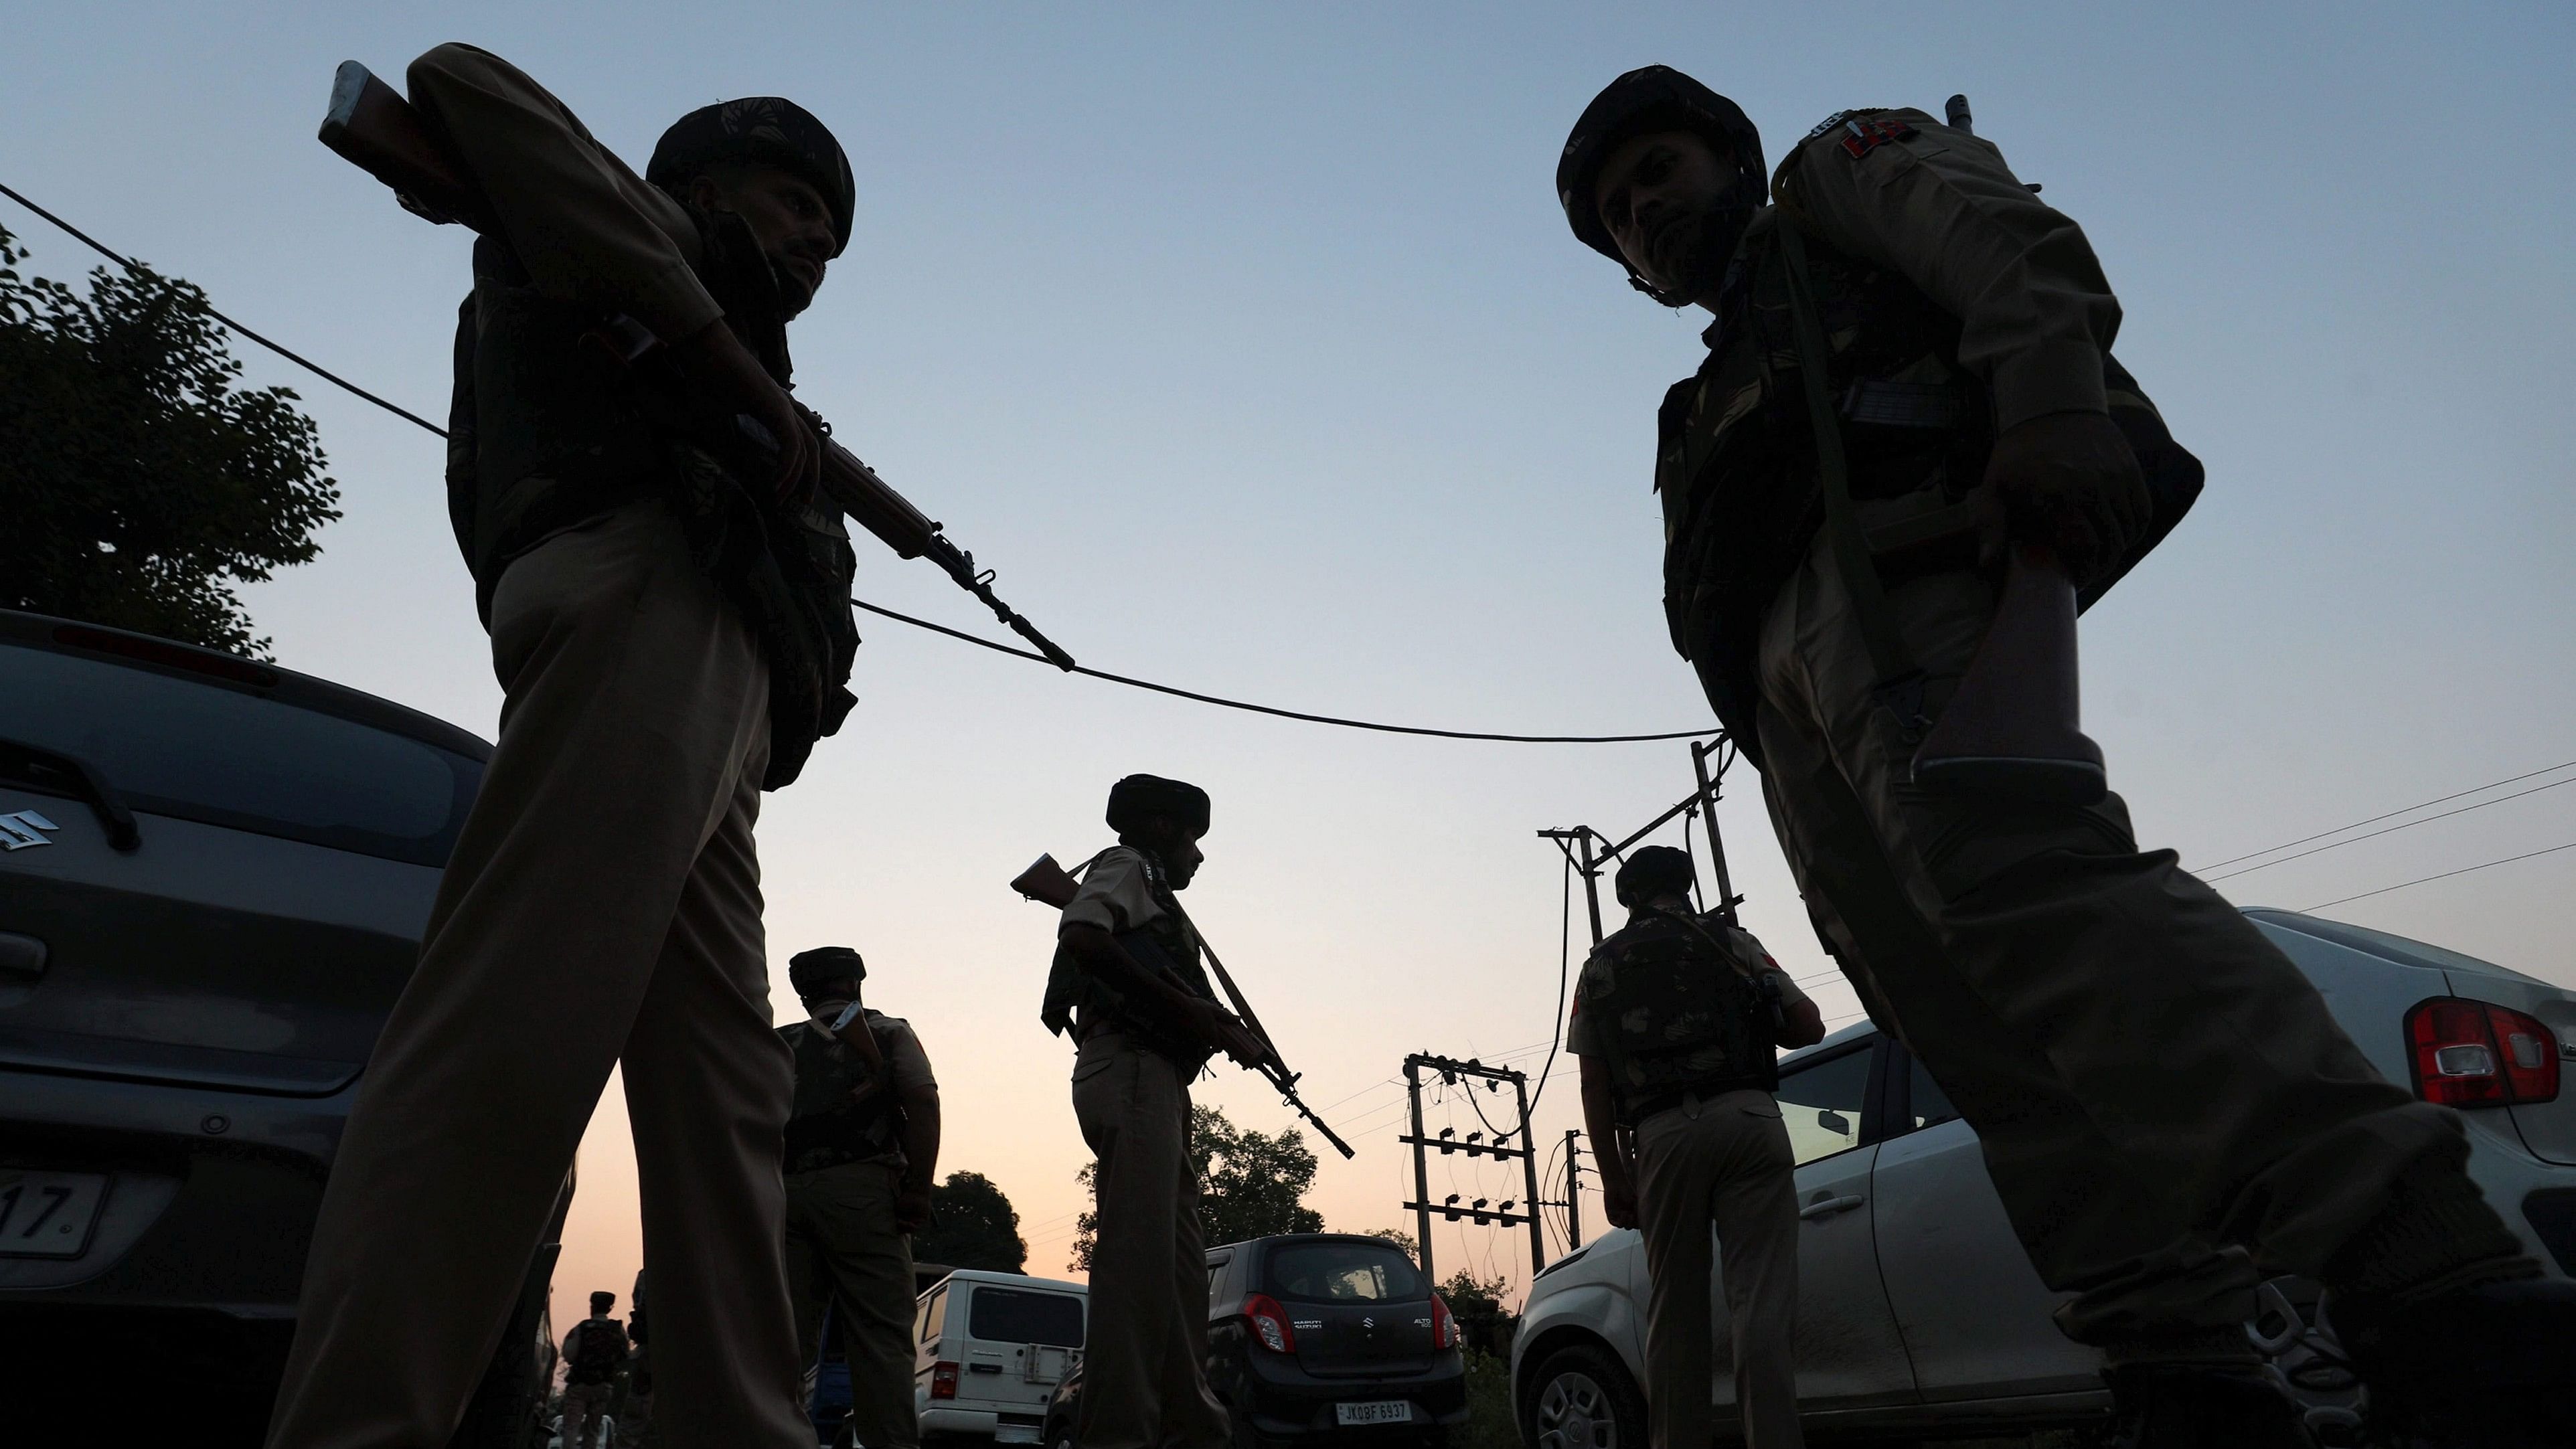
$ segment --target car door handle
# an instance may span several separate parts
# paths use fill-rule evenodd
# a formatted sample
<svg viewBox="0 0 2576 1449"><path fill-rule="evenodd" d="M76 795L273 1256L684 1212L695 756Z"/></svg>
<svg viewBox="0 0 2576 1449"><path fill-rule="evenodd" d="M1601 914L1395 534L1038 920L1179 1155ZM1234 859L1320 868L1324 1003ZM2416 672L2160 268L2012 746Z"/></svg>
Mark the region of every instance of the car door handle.
<svg viewBox="0 0 2576 1449"><path fill-rule="evenodd" d="M1800 1210L1798 1216L1802 1219L1813 1221L1844 1211L1861 1206L1866 1199L1859 1196L1842 1196L1813 1202Z"/></svg>

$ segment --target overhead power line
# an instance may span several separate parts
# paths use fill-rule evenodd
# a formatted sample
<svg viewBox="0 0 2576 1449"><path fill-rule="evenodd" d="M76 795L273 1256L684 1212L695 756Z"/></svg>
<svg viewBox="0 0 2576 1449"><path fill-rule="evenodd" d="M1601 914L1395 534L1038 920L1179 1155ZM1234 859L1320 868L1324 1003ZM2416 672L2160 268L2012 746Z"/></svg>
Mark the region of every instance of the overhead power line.
<svg viewBox="0 0 2576 1449"><path fill-rule="evenodd" d="M2576 848L2576 841L2423 877L2370 891L2300 908L2304 911L2314 911L2408 888L2418 885Z"/></svg>
<svg viewBox="0 0 2576 1449"><path fill-rule="evenodd" d="M1472 741L1542 744L1614 744L1696 739L1720 733L1714 726L1682 731L1618 735L1532 735L1399 725L1319 714L1221 697L1077 665L1070 671L1096 679L1230 709L1324 725L1387 733ZM445 439L449 432L419 415L353 383L208 306L208 313L235 333L360 398ZM851 604L871 613L998 652L1057 666L1043 656L853 598ZM131 272L142 273L145 269L3 183L0 193Z"/></svg>
<svg viewBox="0 0 2576 1449"><path fill-rule="evenodd" d="M2232 878L2402 830L2576 783L2575 776L2413 820L2314 847L2258 864L2206 878L2213 882Z"/></svg>
<svg viewBox="0 0 2576 1449"><path fill-rule="evenodd" d="M2449 794L2268 848L2247 853L2197 868L2195 873L2211 879L2210 873L2232 865L2335 836L2356 829L2497 788L2576 767L2576 759Z"/></svg>

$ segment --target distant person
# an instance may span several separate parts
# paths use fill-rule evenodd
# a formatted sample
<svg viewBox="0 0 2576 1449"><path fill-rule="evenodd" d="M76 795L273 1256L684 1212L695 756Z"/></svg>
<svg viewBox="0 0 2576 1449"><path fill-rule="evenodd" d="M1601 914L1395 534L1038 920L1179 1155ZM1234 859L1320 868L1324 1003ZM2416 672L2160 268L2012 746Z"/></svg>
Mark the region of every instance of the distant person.
<svg viewBox="0 0 2576 1449"><path fill-rule="evenodd" d="M440 884L416 966L369 1060L323 1196L269 1443L277 1449L446 1444L485 1371L604 1084L621 1065L640 1181L642 1233L658 1299L659 1414L673 1443L811 1449L811 1425L796 1410L795 1334L782 1265L779 1135L794 1085L788 1051L772 1036L754 825L763 790L784 787L849 706L848 540L810 517L820 444L789 399L786 332L850 237L856 187L839 143L813 115L781 97L748 97L691 111L665 132L640 178L535 80L488 52L449 43L409 67L409 100L482 190L499 225L474 245L474 290L458 321L448 478L450 511L504 692L498 741ZM621 314L659 338L698 407L665 403L614 366L600 329ZM747 414L781 445L775 460L706 451Z"/></svg>
<svg viewBox="0 0 2576 1449"><path fill-rule="evenodd" d="M1096 1155L1096 1218L1080 1406L1075 1433L1078 1449L1215 1449L1230 1442L1229 1420L1206 1380L1207 1283L1199 1218L1199 1183L1189 1153L1190 1085L1209 1058L1220 1050L1248 1064L1263 1060L1267 1050L1240 1020L1215 1002L1196 932L1177 900L1204 861L1199 842L1210 826L1210 797L1196 786L1148 775L1130 775L1111 787L1106 818L1119 840L1084 867L1078 895L1061 913L1056 960L1041 1009L1044 1024L1079 1041L1072 1079L1073 1105L1084 1136ZM1143 963L1119 938L1134 933L1151 942L1159 962Z"/></svg>
<svg viewBox="0 0 2576 1449"><path fill-rule="evenodd" d="M1666 624L1744 756L1759 769L1773 821L1820 935L1877 1021L1900 1035L1978 1132L1996 1189L2072 1337L2100 1347L2133 1444L2305 1445L2300 1416L2241 1331L2264 1274L2298 1273L2329 1286L2331 1315L2386 1432L2469 1433L2460 1443L2576 1442L2576 1372L2576 1284L2548 1281L2467 1174L2461 1119L2379 1076L2284 953L2167 851L2141 851L2116 795L2083 805L1918 783L1911 766L1989 633L2006 558L2055 557L2080 590L2106 587L2154 536L2144 456L2179 498L2198 474L2109 352L2122 312L2082 231L2020 181L1994 145L1913 109L1843 111L1815 127L1766 178L1759 134L1737 105L1669 67L1621 75L1585 108L1559 156L1555 192L1574 233L1662 305L1707 310L1707 361L1663 397L1654 484L1664 516Z"/></svg>
<svg viewBox="0 0 2576 1449"><path fill-rule="evenodd" d="M631 1348L621 1394L614 1408L622 1449L640 1449L654 1442L651 1417L654 1388L650 1351L650 1326L647 1295L647 1274L639 1269L630 1295L627 1328Z"/></svg>
<svg viewBox="0 0 2576 1449"><path fill-rule="evenodd" d="M857 1442L871 1449L915 1449L919 1442L912 1329L916 1298L909 1236L927 1226L942 1124L938 1089L927 1054L908 1023L861 1004L866 967L856 950L825 946L792 957L789 978L808 1016L778 1029L796 1064L794 1104L785 1126L785 1254L803 1364L815 1367L827 1309L839 1303L840 1345L850 1372L852 1406L847 1420Z"/></svg>
<svg viewBox="0 0 2576 1449"><path fill-rule="evenodd" d="M1748 1449L1801 1449L1793 1346L1800 1230L1790 1142L1773 1092L1778 1083L1775 1048L1811 1045L1824 1035L1820 1014L1748 932L1690 906L1695 867L1681 850L1651 845L1632 853L1613 878L1618 901L1630 910L1629 924L1596 947L1579 977L1566 1046L1580 1058L1583 1110L1612 1224L1641 1229L1648 1270L1647 1391L1652 1449L1707 1449L1714 1342L1710 1290L1714 1230L1730 1317L1734 1384Z"/></svg>
<svg viewBox="0 0 2576 1449"><path fill-rule="evenodd" d="M566 1371L560 1434L563 1449L590 1449L611 1398L618 1374L625 1365L631 1344L625 1325L610 1315L617 1298L612 1292L597 1291L590 1294L591 1316L573 1326L566 1336L562 1352Z"/></svg>

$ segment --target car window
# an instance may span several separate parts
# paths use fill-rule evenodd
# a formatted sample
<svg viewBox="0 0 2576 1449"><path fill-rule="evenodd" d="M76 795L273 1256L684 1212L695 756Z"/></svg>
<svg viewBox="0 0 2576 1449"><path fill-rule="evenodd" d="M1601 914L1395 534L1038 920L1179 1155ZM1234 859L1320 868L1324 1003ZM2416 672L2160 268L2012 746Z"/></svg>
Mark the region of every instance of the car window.
<svg viewBox="0 0 2576 1449"><path fill-rule="evenodd" d="M1911 1059L1908 1088L1908 1117L1911 1129L1921 1129L1957 1119L1960 1114L1945 1093L1924 1067L1919 1059Z"/></svg>
<svg viewBox="0 0 2576 1449"><path fill-rule="evenodd" d="M943 1331L947 1289L943 1286L934 1290L923 1302L919 1315L918 1340L926 1345L940 1338Z"/></svg>
<svg viewBox="0 0 2576 1449"><path fill-rule="evenodd" d="M1865 1045L1827 1058L1807 1060L1782 1073L1776 1095L1796 1163L1803 1164L1859 1146L1873 1052Z"/></svg>
<svg viewBox="0 0 2576 1449"><path fill-rule="evenodd" d="M968 1335L977 1340L1082 1348L1084 1340L1084 1299L1063 1293L1035 1292L983 1285L970 1296Z"/></svg>
<svg viewBox="0 0 2576 1449"><path fill-rule="evenodd" d="M1208 1283L1211 1305L1215 1305L1224 1277L1224 1270L1229 1259L1216 1259L1208 1264Z"/></svg>
<svg viewBox="0 0 2576 1449"><path fill-rule="evenodd" d="M479 779L481 764L438 747L372 726L253 694L109 662L18 646L0 646L0 738L77 758L97 771L138 810L423 864L443 864Z"/></svg>
<svg viewBox="0 0 2576 1449"><path fill-rule="evenodd" d="M1311 1302L1367 1302L1420 1300L1429 1293L1412 1261L1391 1245L1324 1241L1286 1244L1272 1252L1264 1269L1265 1291L1284 1300Z"/></svg>

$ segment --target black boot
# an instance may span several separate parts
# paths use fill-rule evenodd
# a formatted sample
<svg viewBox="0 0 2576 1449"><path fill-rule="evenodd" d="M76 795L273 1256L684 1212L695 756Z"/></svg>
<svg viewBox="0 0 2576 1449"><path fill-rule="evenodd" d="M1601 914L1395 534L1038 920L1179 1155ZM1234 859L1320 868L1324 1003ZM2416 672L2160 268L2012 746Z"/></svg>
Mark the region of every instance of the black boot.
<svg viewBox="0 0 2576 1449"><path fill-rule="evenodd" d="M2576 1444L2576 1282L2534 1277L2457 1288L2412 1301L2337 1293L2325 1299L2326 1323L2368 1391L2372 1441L2412 1449L2568 1449Z"/></svg>
<svg viewBox="0 0 2576 1449"><path fill-rule="evenodd" d="M2276 1376L2258 1363L2141 1362L2111 1365L2102 1371L2113 1392L2118 1426L2111 1442L2119 1449L2312 1449L2314 1441L2304 1427L2303 1411Z"/></svg>

